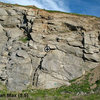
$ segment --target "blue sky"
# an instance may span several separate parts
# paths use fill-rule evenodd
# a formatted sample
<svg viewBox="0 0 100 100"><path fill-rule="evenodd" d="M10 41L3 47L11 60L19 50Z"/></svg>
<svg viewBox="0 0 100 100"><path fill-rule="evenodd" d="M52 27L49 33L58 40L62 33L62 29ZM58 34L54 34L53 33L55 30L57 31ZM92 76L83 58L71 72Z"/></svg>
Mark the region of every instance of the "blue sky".
<svg viewBox="0 0 100 100"><path fill-rule="evenodd" d="M100 17L100 0L0 0L2 2L15 3L23 5L34 5L40 8L51 10L57 10L66 12L75 13L90 15L92 15Z"/></svg>

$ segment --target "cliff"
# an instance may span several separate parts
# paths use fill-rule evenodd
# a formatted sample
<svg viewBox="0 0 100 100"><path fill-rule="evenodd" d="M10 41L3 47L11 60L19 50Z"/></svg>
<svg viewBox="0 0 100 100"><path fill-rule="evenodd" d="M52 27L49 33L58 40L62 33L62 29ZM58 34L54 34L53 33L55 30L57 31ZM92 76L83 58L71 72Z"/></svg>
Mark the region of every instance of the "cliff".
<svg viewBox="0 0 100 100"><path fill-rule="evenodd" d="M76 15L72 14L53 12L48 12L44 10L33 8L9 5L3 5L1 2L0 7L0 81L4 84L6 84L7 88L11 91L20 91L26 89L30 84L34 87L39 88L46 89L59 87L63 85L70 85L70 80L80 77L86 73L86 71L90 70L90 69L94 68L100 64L100 18L85 16Z"/></svg>

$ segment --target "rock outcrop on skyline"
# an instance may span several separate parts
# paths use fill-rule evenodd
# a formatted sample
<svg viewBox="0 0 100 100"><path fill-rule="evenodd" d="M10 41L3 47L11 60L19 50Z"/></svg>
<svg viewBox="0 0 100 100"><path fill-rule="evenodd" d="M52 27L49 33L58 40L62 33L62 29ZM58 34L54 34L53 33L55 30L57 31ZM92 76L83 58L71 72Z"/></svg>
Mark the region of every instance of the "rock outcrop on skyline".
<svg viewBox="0 0 100 100"><path fill-rule="evenodd" d="M6 85L9 90L12 91L20 91L25 89L29 86L32 86L38 88L47 89L59 87L63 85L70 85L70 80L80 77L85 74L85 72L93 68L94 68L100 64L100 18L86 16L82 16L70 14L60 13L54 12L56 13L51 13L43 10L24 7L18 6L12 6L0 5L0 82L1 82Z"/></svg>

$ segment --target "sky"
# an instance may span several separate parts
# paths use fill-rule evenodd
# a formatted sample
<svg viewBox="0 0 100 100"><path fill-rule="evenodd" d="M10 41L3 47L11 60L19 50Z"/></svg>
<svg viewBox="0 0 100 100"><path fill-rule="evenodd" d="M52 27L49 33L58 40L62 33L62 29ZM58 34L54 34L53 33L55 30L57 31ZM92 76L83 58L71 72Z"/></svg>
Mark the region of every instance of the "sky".
<svg viewBox="0 0 100 100"><path fill-rule="evenodd" d="M2 2L10 3L14 4L27 5L34 5L40 8L50 10L54 10L66 12L71 13L76 13L80 14L91 15L95 16L100 17L100 0L0 0Z"/></svg>

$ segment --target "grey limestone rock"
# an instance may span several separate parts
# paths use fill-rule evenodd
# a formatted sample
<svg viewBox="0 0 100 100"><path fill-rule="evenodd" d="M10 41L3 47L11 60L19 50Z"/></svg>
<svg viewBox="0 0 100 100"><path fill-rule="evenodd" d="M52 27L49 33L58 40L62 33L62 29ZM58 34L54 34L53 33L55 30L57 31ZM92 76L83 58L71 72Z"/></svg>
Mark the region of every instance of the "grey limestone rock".
<svg viewBox="0 0 100 100"><path fill-rule="evenodd" d="M7 9L1 8L0 9L0 16L7 16L8 14L6 10Z"/></svg>
<svg viewBox="0 0 100 100"><path fill-rule="evenodd" d="M33 9L25 7L17 6L12 6L10 7L3 5L1 6L0 7L0 82L4 83L10 91L21 91L25 89L29 86L31 86L35 88L39 88L46 89L55 88L59 87L63 85L70 85L70 80L77 78L85 74L85 72L91 69L91 68L95 68L100 62L100 29L99 25L100 23L100 19L95 17L87 17L68 14L59 13L55 14L56 13L50 13L46 11L38 9Z"/></svg>

